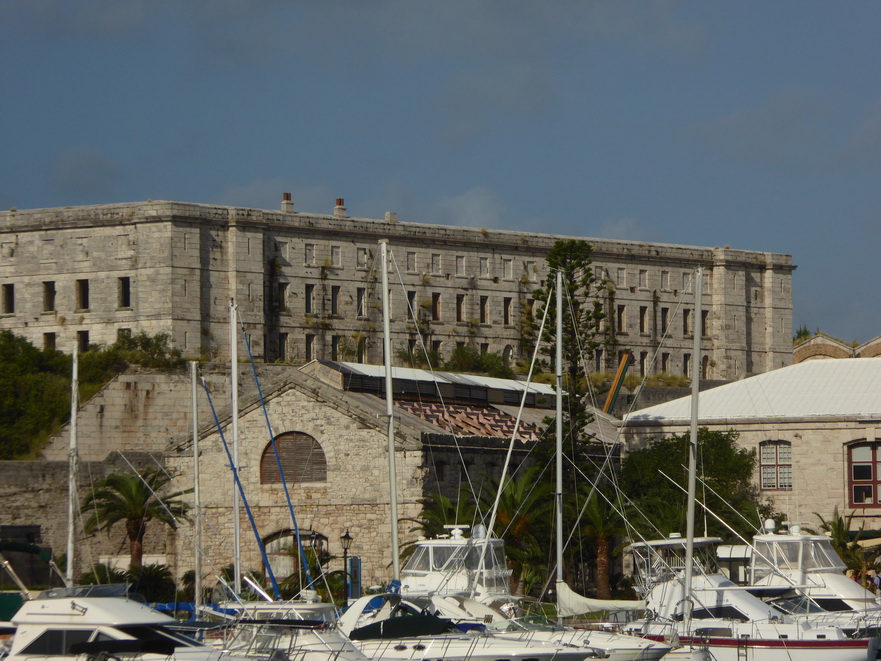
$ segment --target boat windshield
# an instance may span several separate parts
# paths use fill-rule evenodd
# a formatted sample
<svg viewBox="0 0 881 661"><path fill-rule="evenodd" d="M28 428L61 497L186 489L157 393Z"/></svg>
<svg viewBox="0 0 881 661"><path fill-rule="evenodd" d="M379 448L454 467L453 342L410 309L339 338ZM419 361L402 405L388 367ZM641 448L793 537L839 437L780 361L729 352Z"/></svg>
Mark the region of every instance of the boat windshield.
<svg viewBox="0 0 881 661"><path fill-rule="evenodd" d="M799 596L793 597L782 597L771 600L769 603L779 610L792 615L801 615L815 613L825 612L825 610L809 599Z"/></svg>
<svg viewBox="0 0 881 661"><path fill-rule="evenodd" d="M492 631L510 632L513 631L557 631L558 627L551 621L547 618L542 616L527 616L525 617L515 618L497 621L487 625L487 630Z"/></svg>
<svg viewBox="0 0 881 661"><path fill-rule="evenodd" d="M753 582L758 582L769 575L780 571L787 573L800 571L813 572L843 572L846 567L831 545L831 539L814 539L793 537L789 539L781 538L770 540L755 540L753 556Z"/></svg>

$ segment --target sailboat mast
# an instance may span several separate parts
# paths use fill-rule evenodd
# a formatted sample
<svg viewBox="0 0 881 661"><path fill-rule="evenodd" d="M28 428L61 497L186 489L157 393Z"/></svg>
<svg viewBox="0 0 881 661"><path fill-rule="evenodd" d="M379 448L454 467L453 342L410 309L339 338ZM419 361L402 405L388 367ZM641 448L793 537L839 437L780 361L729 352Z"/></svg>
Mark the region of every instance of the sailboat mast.
<svg viewBox="0 0 881 661"><path fill-rule="evenodd" d="M696 477L698 438L698 420L699 386L701 363L702 312L703 274L702 268L697 268L694 280L694 295L695 301L693 323L693 346L691 396L691 420L689 440L688 484L686 537L685 572L683 591L683 615L684 631L688 630L693 606L692 595L692 584L695 517Z"/></svg>
<svg viewBox="0 0 881 661"><path fill-rule="evenodd" d="M558 270L556 274L556 344L555 360L556 368L556 489L555 497L556 531L556 567L557 597L559 600L559 586L563 581L563 516L562 512L563 478L562 439L563 435L562 404L563 371L562 358L562 271ZM561 625L563 619L558 610L558 621Z"/></svg>
<svg viewBox="0 0 881 661"><path fill-rule="evenodd" d="M239 463L238 452L238 377L237 373L238 353L237 349L238 345L236 324L237 308L234 298L231 298L229 307L230 317L231 404L232 463L233 477L233 536L234 540L233 549L234 588L236 596L241 595L240 528L240 502L239 491L235 476L238 470Z"/></svg>
<svg viewBox="0 0 881 661"><path fill-rule="evenodd" d="M197 384L197 372L198 364L195 360L190 362L191 386L192 418L192 436L194 467L193 471L194 477L194 545L195 552L194 563L194 616L198 619L201 608L202 588L201 545L202 541L201 528L201 508L198 433Z"/></svg>
<svg viewBox="0 0 881 661"><path fill-rule="evenodd" d="M69 458L68 528L67 553L65 576L65 582L68 587L73 586L74 569L75 525L77 510L78 458L77 431L78 391L78 347L76 341L73 346L72 359L71 392L70 425Z"/></svg>
<svg viewBox="0 0 881 661"><path fill-rule="evenodd" d="M389 490L391 526L391 544L393 579L400 581L400 566L396 469L394 434L393 399L393 383L391 367L391 353L389 295L388 282L388 240L380 240L381 253L380 264L382 277L383 341L387 425L389 477Z"/></svg>

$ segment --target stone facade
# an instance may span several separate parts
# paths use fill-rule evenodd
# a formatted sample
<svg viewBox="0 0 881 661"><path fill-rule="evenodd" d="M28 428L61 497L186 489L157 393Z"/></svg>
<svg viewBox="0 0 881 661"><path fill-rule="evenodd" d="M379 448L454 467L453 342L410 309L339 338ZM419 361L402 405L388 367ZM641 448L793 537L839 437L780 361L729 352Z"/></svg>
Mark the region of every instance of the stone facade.
<svg viewBox="0 0 881 661"><path fill-rule="evenodd" d="M796 345L793 350L793 363L795 364L809 360L831 358L835 359L852 358L869 358L881 356L881 335L859 345L846 343L825 334L819 333Z"/></svg>
<svg viewBox="0 0 881 661"><path fill-rule="evenodd" d="M520 357L524 311L534 308L533 293L547 278L546 253L563 236L398 222L392 213L384 220L348 218L341 199L332 215L300 213L288 201L277 211L168 202L152 202L0 212L0 327L24 336L37 345L70 350L74 344L112 343L120 333L167 333L187 356L229 356L229 300L236 299L238 317L251 336L253 355L268 362L305 363L314 358L381 362L381 305L379 299L378 240L391 242L392 351L418 347L417 328L426 334L427 344L448 357L458 343L470 343L515 359ZM592 358L597 371L614 369L618 352L632 349L640 372L692 373L689 362L694 324L690 280L695 267L705 268L703 378L733 380L790 364L792 258L783 254L587 238L594 249L594 267L608 315L604 347Z"/></svg>

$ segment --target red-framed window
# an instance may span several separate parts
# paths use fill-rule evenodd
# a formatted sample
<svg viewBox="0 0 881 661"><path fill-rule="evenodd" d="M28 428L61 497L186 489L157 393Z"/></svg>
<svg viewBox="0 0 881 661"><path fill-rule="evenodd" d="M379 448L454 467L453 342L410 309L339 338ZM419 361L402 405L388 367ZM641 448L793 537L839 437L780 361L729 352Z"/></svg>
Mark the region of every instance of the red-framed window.
<svg viewBox="0 0 881 661"><path fill-rule="evenodd" d="M848 478L849 506L854 507L876 507L881 506L881 479L879 475L881 467L881 444L875 443L858 443L848 447Z"/></svg>
<svg viewBox="0 0 881 661"><path fill-rule="evenodd" d="M793 486L792 479L792 447L790 442L779 440L760 442L759 452L760 458L760 484L761 490L792 490Z"/></svg>

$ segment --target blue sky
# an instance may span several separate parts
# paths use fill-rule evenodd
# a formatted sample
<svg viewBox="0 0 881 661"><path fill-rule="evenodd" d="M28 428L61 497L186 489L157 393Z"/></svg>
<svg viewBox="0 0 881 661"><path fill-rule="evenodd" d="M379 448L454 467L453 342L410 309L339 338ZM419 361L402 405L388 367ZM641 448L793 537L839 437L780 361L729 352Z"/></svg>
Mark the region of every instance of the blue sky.
<svg viewBox="0 0 881 661"><path fill-rule="evenodd" d="M394 210L402 220L791 253L798 268L794 275L794 324L863 343L881 333L881 195L881 4L875 0L691 2L552 0L326 0L307 2L272 0L0 0L0 132L0 208L27 208L161 199L278 209L283 191L292 192L297 210L330 213L336 197L345 197L349 216L380 217Z"/></svg>

